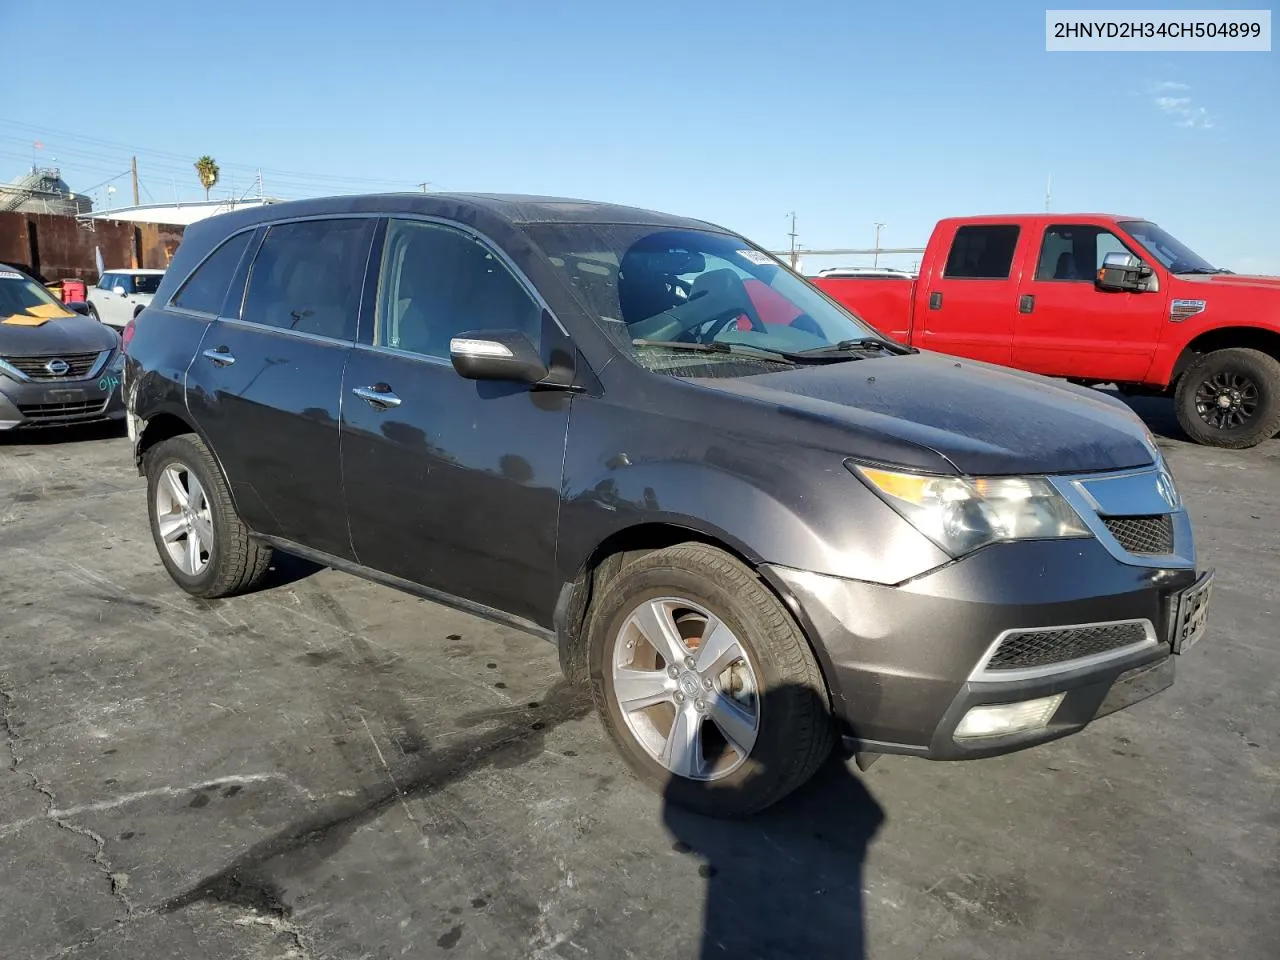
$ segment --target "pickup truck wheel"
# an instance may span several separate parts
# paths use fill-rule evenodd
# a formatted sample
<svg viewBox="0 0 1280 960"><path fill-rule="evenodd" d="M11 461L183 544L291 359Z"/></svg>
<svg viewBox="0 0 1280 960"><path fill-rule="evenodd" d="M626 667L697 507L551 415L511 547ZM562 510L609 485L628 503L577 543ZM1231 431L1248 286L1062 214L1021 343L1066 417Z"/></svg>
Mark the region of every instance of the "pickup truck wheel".
<svg viewBox="0 0 1280 960"><path fill-rule="evenodd" d="M1185 432L1198 443L1211 446L1239 449L1251 447L1276 435L1280 428L1280 362L1267 354L1247 348L1229 348L1211 352L1187 369L1180 379L1175 394L1175 408L1179 422Z"/></svg>
<svg viewBox="0 0 1280 960"><path fill-rule="evenodd" d="M235 511L224 478L209 449L196 434L185 434L159 442L145 453L144 466L148 484L148 511L153 539L161 559L172 579L185 591L201 598L218 598L249 590L261 581L268 569L274 551L252 539Z"/></svg>
<svg viewBox="0 0 1280 960"><path fill-rule="evenodd" d="M587 633L593 694L605 728L634 774L672 803L712 817L741 817L766 808L805 783L832 751L834 733L823 676L803 634L777 598L737 559L704 544L687 543L651 552L625 566L610 580L588 611Z"/></svg>

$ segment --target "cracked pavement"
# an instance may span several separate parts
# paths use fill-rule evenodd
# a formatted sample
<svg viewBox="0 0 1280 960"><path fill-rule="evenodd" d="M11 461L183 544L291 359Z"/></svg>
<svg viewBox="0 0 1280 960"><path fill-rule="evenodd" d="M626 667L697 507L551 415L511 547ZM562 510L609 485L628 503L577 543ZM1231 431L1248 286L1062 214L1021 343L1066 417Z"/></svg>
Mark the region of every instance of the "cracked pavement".
<svg viewBox="0 0 1280 960"><path fill-rule="evenodd" d="M59 434L0 436L0 701L6 750L0 767L0 956L17 958L161 958L620 957L1126 957L1275 959L1280 949L1280 691L1280 441L1243 453L1200 449L1175 439L1161 440L1192 512L1204 561L1220 571L1207 639L1181 661L1175 688L1057 744L995 760L952 765L886 757L864 774L833 762L810 788L752 822L713 824L671 809L635 783L608 746L582 692L565 687L547 643L302 561L280 560L267 590L223 602L188 599L164 575L147 532L143 482L133 474L127 441L111 431L80 429ZM1156 432L1177 437L1164 404L1143 403Z"/></svg>

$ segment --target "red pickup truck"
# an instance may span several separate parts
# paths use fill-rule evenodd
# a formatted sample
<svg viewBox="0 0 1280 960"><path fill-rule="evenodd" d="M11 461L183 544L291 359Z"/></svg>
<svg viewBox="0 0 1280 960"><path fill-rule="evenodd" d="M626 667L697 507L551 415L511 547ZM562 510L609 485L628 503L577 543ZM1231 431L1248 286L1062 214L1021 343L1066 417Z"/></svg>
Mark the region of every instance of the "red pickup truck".
<svg viewBox="0 0 1280 960"><path fill-rule="evenodd" d="M1172 395L1180 425L1197 443L1244 449L1280 432L1280 278L1241 276L1214 267L1154 223L1125 216L1043 214L942 219L936 226L924 254L918 279L837 276L810 278L821 289L894 340L924 348L1094 385L1115 383L1123 393Z"/></svg>

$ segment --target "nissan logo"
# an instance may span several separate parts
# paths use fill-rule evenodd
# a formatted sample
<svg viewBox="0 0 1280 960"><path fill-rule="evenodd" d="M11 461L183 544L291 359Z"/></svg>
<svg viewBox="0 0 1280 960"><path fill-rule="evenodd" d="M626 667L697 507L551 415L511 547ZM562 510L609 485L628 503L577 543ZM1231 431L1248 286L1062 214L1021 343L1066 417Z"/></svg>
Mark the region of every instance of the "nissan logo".
<svg viewBox="0 0 1280 960"><path fill-rule="evenodd" d="M45 366L46 371L53 376L58 377L66 375L71 369L69 364L64 360L55 358L50 360Z"/></svg>
<svg viewBox="0 0 1280 960"><path fill-rule="evenodd" d="M1178 501L1176 490L1172 478L1168 472L1162 469L1157 473L1156 480L1156 490L1171 509L1176 508Z"/></svg>

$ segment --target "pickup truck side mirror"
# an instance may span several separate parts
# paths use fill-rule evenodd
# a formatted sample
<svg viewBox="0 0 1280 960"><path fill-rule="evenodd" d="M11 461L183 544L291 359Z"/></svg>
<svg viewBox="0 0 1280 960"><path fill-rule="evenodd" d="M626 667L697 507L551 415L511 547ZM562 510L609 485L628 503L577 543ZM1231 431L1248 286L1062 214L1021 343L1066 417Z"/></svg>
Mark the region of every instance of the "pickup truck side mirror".
<svg viewBox="0 0 1280 960"><path fill-rule="evenodd" d="M1103 263L1097 274L1096 285L1100 290L1113 291L1141 292L1147 290L1153 270L1138 258L1127 252L1115 251L1104 255Z"/></svg>

